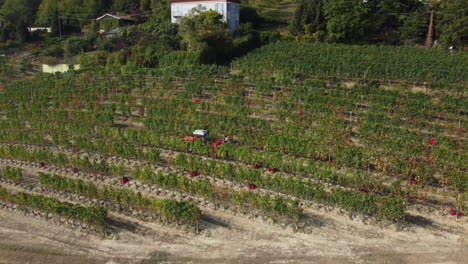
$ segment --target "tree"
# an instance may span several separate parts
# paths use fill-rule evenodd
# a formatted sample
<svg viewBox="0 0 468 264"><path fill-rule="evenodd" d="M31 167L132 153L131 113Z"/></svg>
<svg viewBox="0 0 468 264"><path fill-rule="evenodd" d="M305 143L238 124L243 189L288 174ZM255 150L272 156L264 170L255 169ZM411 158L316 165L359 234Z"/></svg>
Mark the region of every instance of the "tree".
<svg viewBox="0 0 468 264"><path fill-rule="evenodd" d="M58 31L58 19L59 15L58 0L43 0L39 8L37 13L36 24L46 26L50 26L52 29L52 33L56 34Z"/></svg>
<svg viewBox="0 0 468 264"><path fill-rule="evenodd" d="M298 0L295 13L293 18L291 22L290 29L291 34L296 35L302 35L306 33L306 27L310 33L314 33L318 31L322 31L326 29L325 16L323 10L323 0Z"/></svg>
<svg viewBox="0 0 468 264"><path fill-rule="evenodd" d="M151 0L140 0L139 7L140 10L142 11L146 11L150 10L150 8Z"/></svg>
<svg viewBox="0 0 468 264"><path fill-rule="evenodd" d="M328 39L333 42L352 43L363 42L370 27L370 22L367 15L369 13L365 3L361 0L332 0L324 2L324 11L327 22Z"/></svg>
<svg viewBox="0 0 468 264"><path fill-rule="evenodd" d="M86 18L94 18L103 11L109 7L109 0L59 0L58 2L59 10L60 14L68 17L85 19ZM76 23L76 19L72 22Z"/></svg>
<svg viewBox="0 0 468 264"><path fill-rule="evenodd" d="M2 21L4 25L5 31L9 33L9 38L14 38L21 42L25 41L28 35L27 26L31 24L34 20L34 16L38 7L40 3L40 0L6 0L2 6L0 10L0 14L2 15Z"/></svg>
<svg viewBox="0 0 468 264"><path fill-rule="evenodd" d="M132 0L114 0L112 6L112 10L115 11L125 12L129 12L133 9L137 8L139 5L138 1Z"/></svg>
<svg viewBox="0 0 468 264"><path fill-rule="evenodd" d="M278 6L281 1L279 0L243 0L240 2L244 5L246 5L256 7L270 7L274 6L274 7Z"/></svg>
<svg viewBox="0 0 468 264"><path fill-rule="evenodd" d="M58 30L58 19L59 15L63 17L61 20L62 25L81 25L90 21L86 19L91 19L96 18L96 16L109 8L110 0L43 0L39 7L35 23L46 26L52 27L52 31L57 34Z"/></svg>
<svg viewBox="0 0 468 264"><path fill-rule="evenodd" d="M255 27L261 24L263 21L262 17L259 16L257 9L254 8L249 6L241 6L240 8L240 12L239 14L241 23L244 24L250 23Z"/></svg>
<svg viewBox="0 0 468 264"><path fill-rule="evenodd" d="M417 29L420 25L426 21L422 16L414 16L412 12L423 12L425 5L421 2L417 0L366 0L365 5L368 11L369 25L368 39L373 42L391 44L397 44L401 43L400 28L406 20L406 33L410 33L409 29L411 29L412 24L407 24L410 22L406 18L411 15L411 22L416 24L416 28L412 28L413 31Z"/></svg>
<svg viewBox="0 0 468 264"><path fill-rule="evenodd" d="M400 39L403 44L407 44L412 45L422 42L426 35L427 34L429 18L428 14L422 13L415 13L403 17L401 20L402 24L399 29L400 33Z"/></svg>
<svg viewBox="0 0 468 264"><path fill-rule="evenodd" d="M7 29L4 28L6 27L2 27L0 30L0 43L6 42L8 40L8 36L9 34L7 30Z"/></svg>
<svg viewBox="0 0 468 264"><path fill-rule="evenodd" d="M328 40L334 42L354 43L363 42L368 42L392 44L397 44L401 43L401 35L403 30L405 36L410 42L419 40L421 36L423 24L427 21L423 16L413 15L406 15L415 12L425 12L426 5L418 0L329 0L325 1L321 0L298 0L296 11L290 26L290 30L292 34L298 36L305 35L306 39L318 40L319 41L327 34Z"/></svg>
<svg viewBox="0 0 468 264"><path fill-rule="evenodd" d="M206 62L225 62L230 55L232 43L227 25L223 20L223 16L219 13L212 10L206 11L194 8L188 15L181 18L179 25L179 33L182 38L182 46L189 51L198 51L202 52Z"/></svg>
<svg viewBox="0 0 468 264"><path fill-rule="evenodd" d="M19 20L16 26L15 30L15 34L14 38L20 43L24 43L27 40L29 33L28 31L26 22L23 20Z"/></svg>
<svg viewBox="0 0 468 264"><path fill-rule="evenodd" d="M440 14L435 15L441 17L439 23L438 27L437 27L441 42L446 46L452 46L456 48L461 48L468 43L468 6L465 0L449 0L441 2L441 7Z"/></svg>
<svg viewBox="0 0 468 264"><path fill-rule="evenodd" d="M59 10L61 14L62 15L68 17L74 17L85 18L89 18L94 14L89 14L85 11L89 11L91 10L86 10L83 8L84 6L83 0L62 0L58 1Z"/></svg>
<svg viewBox="0 0 468 264"><path fill-rule="evenodd" d="M85 10L85 13L91 13L94 19L95 16L105 12L109 9L113 1L114 0L83 0L83 6Z"/></svg>
<svg viewBox="0 0 468 264"><path fill-rule="evenodd" d="M171 12L171 8L169 0L151 0L150 7L153 12L152 16L153 20L154 18L164 20L170 20Z"/></svg>

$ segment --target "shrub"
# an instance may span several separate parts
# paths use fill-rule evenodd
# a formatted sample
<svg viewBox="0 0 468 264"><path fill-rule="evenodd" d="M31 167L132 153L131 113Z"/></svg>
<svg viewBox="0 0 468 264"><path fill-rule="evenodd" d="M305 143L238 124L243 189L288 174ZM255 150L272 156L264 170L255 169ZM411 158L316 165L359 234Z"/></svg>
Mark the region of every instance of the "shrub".
<svg viewBox="0 0 468 264"><path fill-rule="evenodd" d="M97 66L106 66L108 55L109 57L109 52L105 51L98 51L91 55L86 55L82 53L79 60L80 68L83 69L91 69L96 67Z"/></svg>
<svg viewBox="0 0 468 264"><path fill-rule="evenodd" d="M124 51L120 51L118 52L112 53L108 55L106 64L106 68L109 69L120 69L120 67L126 64L128 56L128 52Z"/></svg>
<svg viewBox="0 0 468 264"><path fill-rule="evenodd" d="M93 47L93 43L92 39L87 39L79 37L70 37L64 42L63 47L65 56L70 57L78 54L83 51L88 51L92 49Z"/></svg>
<svg viewBox="0 0 468 264"><path fill-rule="evenodd" d="M63 57L64 53L64 50L60 44L55 44L51 45L41 51L40 55L44 56L59 57Z"/></svg>
<svg viewBox="0 0 468 264"><path fill-rule="evenodd" d="M275 42L279 41L283 37L281 37L280 33L276 32L271 32L261 31L259 35L260 43L260 45L264 45Z"/></svg>
<svg viewBox="0 0 468 264"><path fill-rule="evenodd" d="M110 52L114 50L116 42L116 39L114 38L97 38L96 41L96 49L99 50L106 51Z"/></svg>

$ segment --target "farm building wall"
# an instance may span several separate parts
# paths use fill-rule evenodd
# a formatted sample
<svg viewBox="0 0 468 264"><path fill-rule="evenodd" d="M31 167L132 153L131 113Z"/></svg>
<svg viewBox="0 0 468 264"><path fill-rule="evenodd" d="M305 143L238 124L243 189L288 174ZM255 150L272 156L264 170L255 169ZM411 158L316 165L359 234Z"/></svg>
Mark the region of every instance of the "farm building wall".
<svg viewBox="0 0 468 264"><path fill-rule="evenodd" d="M240 4L226 1L194 1L192 2L175 2L171 3L171 21L176 24L180 18L190 13L193 8L204 8L207 10L213 10L218 12L223 15L224 20L227 22L231 34L233 34L239 25L239 20Z"/></svg>
<svg viewBox="0 0 468 264"><path fill-rule="evenodd" d="M52 73L61 72L61 73L69 71L70 67L68 64L63 64L51 65L43 64L42 67L42 72L45 73ZM79 70L80 69L80 65L78 64L74 65L73 66L75 70Z"/></svg>

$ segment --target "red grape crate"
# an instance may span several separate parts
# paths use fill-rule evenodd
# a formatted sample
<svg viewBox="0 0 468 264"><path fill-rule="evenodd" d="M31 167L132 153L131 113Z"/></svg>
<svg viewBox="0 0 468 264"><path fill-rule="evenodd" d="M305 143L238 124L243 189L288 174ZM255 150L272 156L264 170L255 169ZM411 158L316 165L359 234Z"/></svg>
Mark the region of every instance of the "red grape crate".
<svg viewBox="0 0 468 264"><path fill-rule="evenodd" d="M453 209L450 209L449 213L451 214L449 215L456 216L461 216L461 214L460 210L455 209L451 208Z"/></svg>
<svg viewBox="0 0 468 264"><path fill-rule="evenodd" d="M248 184L247 187L252 190L256 189L258 187L254 184Z"/></svg>

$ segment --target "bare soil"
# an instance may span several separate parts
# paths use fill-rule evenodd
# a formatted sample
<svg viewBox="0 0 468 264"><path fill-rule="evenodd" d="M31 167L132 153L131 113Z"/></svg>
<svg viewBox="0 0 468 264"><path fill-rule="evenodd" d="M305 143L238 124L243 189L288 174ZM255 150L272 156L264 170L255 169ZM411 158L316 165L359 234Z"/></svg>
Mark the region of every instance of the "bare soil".
<svg viewBox="0 0 468 264"><path fill-rule="evenodd" d="M314 211L315 225L311 234L297 233L279 226L253 220L219 211L205 211L209 215L215 215L216 219L199 235L163 225L133 220L131 226L127 223L120 226L114 236L104 238L97 235L86 234L30 216L25 216L22 212L0 209L0 263L51 263L110 263L319 263L465 263L468 258L467 223L466 216L457 219L440 212L429 214L411 211L409 222L405 227L396 225L366 224L363 220L351 219L345 215Z"/></svg>

